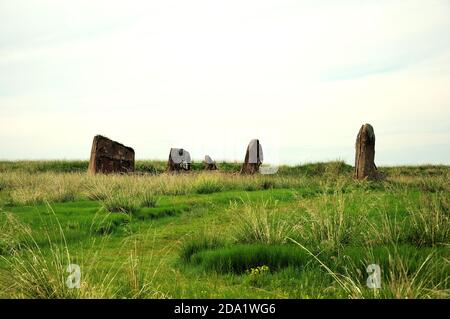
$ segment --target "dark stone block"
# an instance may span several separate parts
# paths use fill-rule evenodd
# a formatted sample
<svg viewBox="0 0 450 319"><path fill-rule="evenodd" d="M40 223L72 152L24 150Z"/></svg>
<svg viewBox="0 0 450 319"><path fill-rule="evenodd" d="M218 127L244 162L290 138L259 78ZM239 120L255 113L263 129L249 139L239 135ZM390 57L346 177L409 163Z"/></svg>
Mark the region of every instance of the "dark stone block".
<svg viewBox="0 0 450 319"><path fill-rule="evenodd" d="M377 168L374 161L375 155L375 136L373 127L369 124L364 124L359 131L356 142L355 149L356 147L355 164L355 177L358 179L378 179L380 176L377 171Z"/></svg>
<svg viewBox="0 0 450 319"><path fill-rule="evenodd" d="M102 173L106 174L111 173L127 173L134 172L135 164L135 151L131 148L100 135L94 137L88 171L90 174Z"/></svg>

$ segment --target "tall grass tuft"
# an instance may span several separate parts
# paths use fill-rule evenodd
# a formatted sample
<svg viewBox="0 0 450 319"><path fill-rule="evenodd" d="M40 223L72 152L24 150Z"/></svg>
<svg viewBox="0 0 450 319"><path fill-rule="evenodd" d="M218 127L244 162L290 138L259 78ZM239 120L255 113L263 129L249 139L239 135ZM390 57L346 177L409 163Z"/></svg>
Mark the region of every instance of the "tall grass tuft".
<svg viewBox="0 0 450 319"><path fill-rule="evenodd" d="M385 209L381 209L379 213L379 220L373 221L367 221L366 242L367 244L374 245L376 244L381 245L390 244L394 245L398 244L403 241L405 230L402 220L399 216L398 212L394 211L388 211Z"/></svg>
<svg viewBox="0 0 450 319"><path fill-rule="evenodd" d="M209 194L217 192L219 192L222 190L222 186L217 178L206 177L202 177L197 180L197 181L194 187L195 188L195 192L199 194Z"/></svg>
<svg viewBox="0 0 450 319"><path fill-rule="evenodd" d="M79 297L84 290L78 289L69 289L66 284L66 280L68 275L66 271L69 264L71 264L71 257L60 225L58 223L62 244L53 242L48 234L49 244L49 248L46 253L42 250L34 239L30 229L23 225L16 219L9 215L6 219L10 228L14 230L22 239L20 246L13 247L6 256L1 256L7 266L7 270L3 269L0 274L0 285L12 295L22 298L52 299L53 298L72 298Z"/></svg>
<svg viewBox="0 0 450 319"><path fill-rule="evenodd" d="M293 226L283 214L281 211L277 210L277 201L268 200L260 203L244 203L243 205L239 205L235 202L231 207L232 213L236 216L234 224L235 230L235 237L238 242L245 243L278 244L286 243L286 238L290 236L293 230Z"/></svg>
<svg viewBox="0 0 450 319"><path fill-rule="evenodd" d="M155 277L161 264L158 264L153 270L146 269L146 263L151 264L153 257L153 252L147 259L143 254L143 243L147 242L148 240L147 236L137 236L130 239L132 248L128 253L128 257L123 267L124 273L124 280L119 289L120 295L125 297L134 299L151 298L165 298L169 297L157 287L155 283Z"/></svg>
<svg viewBox="0 0 450 319"><path fill-rule="evenodd" d="M427 246L444 245L450 243L450 204L447 196L443 193L437 193L420 197L419 204L412 205L408 208L409 216L409 225L408 240L418 246Z"/></svg>
<svg viewBox="0 0 450 319"><path fill-rule="evenodd" d="M306 213L302 217L302 221L295 226L295 232L294 237L306 243L319 246L326 249L337 250L355 240L355 235L359 233L356 228L357 223L362 221L365 216L359 216L357 221L355 216L346 211L347 199L341 194L336 194L329 196L324 195L315 202L316 204L303 207Z"/></svg>
<svg viewBox="0 0 450 319"><path fill-rule="evenodd" d="M181 246L180 253L181 259L185 262L190 262L192 256L201 251L211 249L222 247L226 244L218 237L214 235L209 235L201 234L203 235L198 235L188 240L183 241Z"/></svg>
<svg viewBox="0 0 450 319"><path fill-rule="evenodd" d="M20 235L21 232L17 232L18 225L17 218L10 214L2 212L0 214L1 218L0 229L0 256L7 256L11 255L16 251L20 249L21 239L22 239Z"/></svg>
<svg viewBox="0 0 450 319"><path fill-rule="evenodd" d="M138 211L140 207L138 199L132 197L127 194L120 192L108 195L102 202L103 207L109 212L114 213L119 213L132 214Z"/></svg>
<svg viewBox="0 0 450 319"><path fill-rule="evenodd" d="M157 206L158 198L158 197L151 193L147 192L145 193L143 193L140 197L140 205L141 207L152 208Z"/></svg>
<svg viewBox="0 0 450 319"><path fill-rule="evenodd" d="M425 257L420 259L419 266L415 269L411 269L407 262L402 257L398 252L394 250L393 254L389 254L389 261L385 277L386 279L384 285L386 286L383 292L386 298L405 298L409 299L426 298L437 298L450 297L450 290L444 288L448 283L449 277L445 278L443 282L435 283L433 279L437 277L437 273L442 269L436 269L437 264L432 253Z"/></svg>

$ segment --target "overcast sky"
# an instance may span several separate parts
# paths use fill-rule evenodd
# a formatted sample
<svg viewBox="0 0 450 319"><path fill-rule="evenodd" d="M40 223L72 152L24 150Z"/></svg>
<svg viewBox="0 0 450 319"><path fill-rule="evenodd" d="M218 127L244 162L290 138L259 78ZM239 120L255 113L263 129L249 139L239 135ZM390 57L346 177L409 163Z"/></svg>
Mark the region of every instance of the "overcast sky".
<svg viewBox="0 0 450 319"><path fill-rule="evenodd" d="M166 159L172 146L188 149L194 159L202 159L206 153L214 159L243 160L245 149L250 139L259 137L267 162L289 164L338 159L353 164L355 139L361 124L372 123L376 136L376 161L378 165L437 163L450 164L450 1L418 0L334 1L266 0L186 1L120 1L0 0L0 159L88 159L94 135L101 134L133 147L138 159Z"/></svg>

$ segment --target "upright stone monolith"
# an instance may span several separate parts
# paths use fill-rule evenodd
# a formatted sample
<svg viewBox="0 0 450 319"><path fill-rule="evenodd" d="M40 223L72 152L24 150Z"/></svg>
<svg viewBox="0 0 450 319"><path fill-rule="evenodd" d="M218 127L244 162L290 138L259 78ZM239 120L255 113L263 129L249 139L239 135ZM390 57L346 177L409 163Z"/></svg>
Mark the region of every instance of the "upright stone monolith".
<svg viewBox="0 0 450 319"><path fill-rule="evenodd" d="M258 139L254 139L252 140L251 140L247 148L247 149L244 162L241 169L241 174L253 174L259 172L259 168L261 165L263 161L263 153L262 148Z"/></svg>
<svg viewBox="0 0 450 319"><path fill-rule="evenodd" d="M204 170L217 170L217 168L216 164L209 155L206 155L204 161Z"/></svg>
<svg viewBox="0 0 450 319"><path fill-rule="evenodd" d="M191 168L191 158L189 152L183 149L175 148L171 148L168 161L168 165L167 169L169 172L178 171L189 171Z"/></svg>
<svg viewBox="0 0 450 319"><path fill-rule="evenodd" d="M356 142L355 170L355 177L358 179L376 179L380 176L377 171L377 168L374 162L375 154L375 136L373 127L369 124L364 124L359 131Z"/></svg>
<svg viewBox="0 0 450 319"><path fill-rule="evenodd" d="M88 169L88 173L92 174L101 173L107 174L110 173L127 173L134 172L135 164L135 153L133 149L103 136L98 135L94 137L92 146L90 160Z"/></svg>

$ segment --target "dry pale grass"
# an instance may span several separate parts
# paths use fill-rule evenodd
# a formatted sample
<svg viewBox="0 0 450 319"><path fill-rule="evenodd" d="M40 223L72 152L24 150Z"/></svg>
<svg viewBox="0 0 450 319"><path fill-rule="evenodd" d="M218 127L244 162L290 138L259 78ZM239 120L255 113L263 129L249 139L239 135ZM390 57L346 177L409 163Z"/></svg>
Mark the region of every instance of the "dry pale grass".
<svg viewBox="0 0 450 319"><path fill-rule="evenodd" d="M203 194L231 190L255 190L273 188L298 188L305 185L306 181L300 178L277 176L242 176L237 174L219 173L162 174L156 175L96 175L92 176L82 173L53 173L49 172L39 173L19 172L4 172L1 177L2 190L7 193L10 204L15 205L25 205L40 204L46 202L65 202L83 199L100 200L106 199L117 194L121 194L128 197L139 197L151 195L170 195Z"/></svg>

